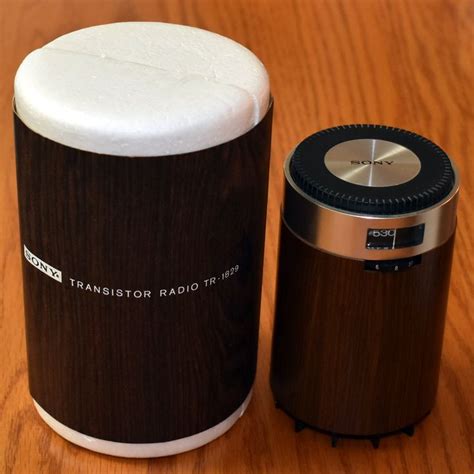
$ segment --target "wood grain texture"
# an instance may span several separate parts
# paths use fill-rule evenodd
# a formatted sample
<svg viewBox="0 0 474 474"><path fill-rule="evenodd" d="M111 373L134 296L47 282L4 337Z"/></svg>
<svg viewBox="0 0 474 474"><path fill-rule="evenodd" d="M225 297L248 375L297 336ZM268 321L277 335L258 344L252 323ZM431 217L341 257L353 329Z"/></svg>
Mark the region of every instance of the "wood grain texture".
<svg viewBox="0 0 474 474"><path fill-rule="evenodd" d="M4 0L0 4L1 93L0 98L0 250L0 335L0 472L11 473L189 473L400 473L471 474L474 469L474 324L472 315L474 300L474 212L471 204L474 199L473 139L471 131L474 125L472 86L474 78L474 5L472 0L300 0L232 0L131 1L51 0L43 2ZM250 47L264 62L270 73L275 104L259 354L255 395L245 415L228 434L203 449L166 459L132 461L97 455L67 443L46 427L35 413L28 393L22 295L11 107L13 74L25 55L61 34L89 25L124 20L162 20L194 25L222 33ZM457 233L437 401L430 417L421 425L414 438L396 437L383 441L377 452L367 442L343 441L338 449L330 449L327 437L307 430L295 435L290 418L274 408L269 383L269 362L274 303L275 277L282 184L282 162L293 146L314 131L341 123L383 123L415 131L437 142L457 162L462 182Z"/></svg>
<svg viewBox="0 0 474 474"><path fill-rule="evenodd" d="M66 426L95 438L128 443L153 443L184 438L209 429L229 417L243 403L253 386L256 368L272 115L272 108L255 128L230 142L198 152L166 157L117 157L85 152L53 142L32 131L15 115L15 128L21 241L29 260L23 258L23 269L30 394L45 411ZM62 272L61 282L43 274L38 257Z"/></svg>
<svg viewBox="0 0 474 474"><path fill-rule="evenodd" d="M420 264L407 271L385 273L365 270L363 261L351 260L319 251L306 244L282 222L271 369L271 384L277 403L295 419L328 432L354 436L376 436L398 431L423 419L433 408L437 386L450 276L454 236L441 246L422 255Z"/></svg>

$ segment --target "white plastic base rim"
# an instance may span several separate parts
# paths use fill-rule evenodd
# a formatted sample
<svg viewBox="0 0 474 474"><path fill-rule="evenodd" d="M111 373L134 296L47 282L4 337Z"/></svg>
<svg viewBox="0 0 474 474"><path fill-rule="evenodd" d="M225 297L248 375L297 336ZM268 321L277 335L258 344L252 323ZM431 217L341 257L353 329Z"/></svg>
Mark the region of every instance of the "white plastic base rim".
<svg viewBox="0 0 474 474"><path fill-rule="evenodd" d="M54 418L49 414L33 399L34 405L40 416L54 431L67 440L75 444L90 450L100 453L115 456L131 458L146 458L168 456L192 450L211 442L222 435L229 430L244 413L251 399L252 393L251 389L243 403L227 418L218 424L206 430L191 436L170 441L153 443L125 443L105 440L92 437L74 430L66 426Z"/></svg>

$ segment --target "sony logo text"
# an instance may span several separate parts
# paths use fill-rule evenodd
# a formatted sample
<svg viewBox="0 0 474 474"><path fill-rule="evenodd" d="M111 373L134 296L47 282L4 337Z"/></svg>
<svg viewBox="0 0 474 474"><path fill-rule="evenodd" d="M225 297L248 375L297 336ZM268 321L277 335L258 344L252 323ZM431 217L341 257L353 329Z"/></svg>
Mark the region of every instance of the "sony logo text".
<svg viewBox="0 0 474 474"><path fill-rule="evenodd" d="M368 160L351 160L351 165L375 165L373 166L380 165L391 165L395 162L392 160L393 161L385 160L376 161Z"/></svg>
<svg viewBox="0 0 474 474"><path fill-rule="evenodd" d="M26 259L29 263L48 276L59 282L62 282L62 272L45 262L35 255L24 245L24 255Z"/></svg>

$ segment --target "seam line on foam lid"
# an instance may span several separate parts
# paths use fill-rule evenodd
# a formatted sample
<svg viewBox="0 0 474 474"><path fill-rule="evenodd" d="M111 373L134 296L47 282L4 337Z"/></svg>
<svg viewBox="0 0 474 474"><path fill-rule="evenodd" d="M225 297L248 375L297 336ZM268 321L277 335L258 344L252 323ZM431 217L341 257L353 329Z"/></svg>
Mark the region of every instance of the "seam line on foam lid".
<svg viewBox="0 0 474 474"><path fill-rule="evenodd" d="M138 66L168 73L172 75L177 73L177 71L173 71L150 64L127 60L107 55L99 54L95 54L55 47L46 45L39 49L62 52L78 56L86 56L115 62L125 64L132 64ZM258 124L260 117L260 108L258 100L256 96L245 89L234 84L219 81L210 77L197 73L185 73L177 76L176 78L179 82L190 77L197 77L206 82L211 82L220 85L235 89L244 93L250 98L253 104L254 111L253 112L253 126Z"/></svg>

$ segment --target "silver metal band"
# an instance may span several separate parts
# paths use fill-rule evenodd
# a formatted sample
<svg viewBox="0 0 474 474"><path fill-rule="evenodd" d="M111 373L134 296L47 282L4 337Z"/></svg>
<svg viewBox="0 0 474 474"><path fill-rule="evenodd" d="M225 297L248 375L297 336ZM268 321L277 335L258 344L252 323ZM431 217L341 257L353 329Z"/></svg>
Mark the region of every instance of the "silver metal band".
<svg viewBox="0 0 474 474"><path fill-rule="evenodd" d="M389 260L409 257L424 253L437 247L446 242L455 230L456 222L456 209L458 197L459 185L458 174L453 164L454 173L456 178L453 189L449 195L436 205L413 213L387 216L375 216L352 213L334 208L317 201L302 191L295 183L290 174L289 165L292 153L284 164L285 186L282 218L291 231L308 244L316 248L329 253L349 258L363 260ZM425 224L424 238L421 244L403 248L385 249L374 249L366 248L367 234L370 229L397 229L415 226Z"/></svg>

